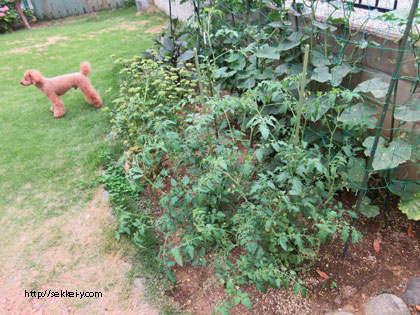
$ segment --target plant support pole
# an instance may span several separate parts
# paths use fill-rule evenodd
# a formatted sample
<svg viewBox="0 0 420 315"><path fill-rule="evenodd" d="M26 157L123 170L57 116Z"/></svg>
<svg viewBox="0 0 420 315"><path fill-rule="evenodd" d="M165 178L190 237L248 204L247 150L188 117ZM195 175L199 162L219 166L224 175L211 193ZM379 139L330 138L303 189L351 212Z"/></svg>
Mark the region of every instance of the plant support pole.
<svg viewBox="0 0 420 315"><path fill-rule="evenodd" d="M405 30L402 38L400 44L400 49L398 53L397 61L391 81L388 89L378 125L373 144L371 150L363 180L360 191L358 191L359 195L357 200L355 212L358 217L360 212L360 208L362 200L366 193L369 176L372 167L382 128L389 105L391 96L398 78L399 73L401 66L405 53L405 49L412 26L415 12L418 5L419 0L413 0ZM345 245L342 257L343 259L346 255L350 242L350 236L345 244ZM356 219L353 219L350 231L350 235L351 234Z"/></svg>
<svg viewBox="0 0 420 315"><path fill-rule="evenodd" d="M169 10L170 24L170 28L171 38L175 37L174 36L173 26L172 13L172 9L171 0L168 1L169 5Z"/></svg>
<svg viewBox="0 0 420 315"><path fill-rule="evenodd" d="M301 87L299 95L298 111L295 123L294 145L296 148L298 141L300 129L301 119L303 103L305 89L306 83L306 78L308 61L309 51L309 45L305 46L304 58L303 69L301 83Z"/></svg>

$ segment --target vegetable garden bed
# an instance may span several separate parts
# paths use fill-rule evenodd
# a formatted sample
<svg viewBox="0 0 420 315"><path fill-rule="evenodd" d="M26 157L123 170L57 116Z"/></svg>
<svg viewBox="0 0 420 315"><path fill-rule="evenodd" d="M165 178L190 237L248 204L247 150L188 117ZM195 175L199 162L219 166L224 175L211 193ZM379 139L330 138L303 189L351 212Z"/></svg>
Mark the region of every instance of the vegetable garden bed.
<svg viewBox="0 0 420 315"><path fill-rule="evenodd" d="M177 285L172 292L184 309L207 315L211 307L221 314L246 312L260 314L270 304L274 313L279 313L282 305L265 299L290 292L305 297L309 291L318 301L295 299L300 306L310 311L342 306L348 302L357 308L356 297L371 296L377 287L369 278L355 278L354 274L373 274L382 279L390 279L387 285L397 292L396 284L411 273L418 274L418 234L407 233L408 226L418 231L418 206L419 182L402 180L394 175L419 147L416 139L408 144L402 140L411 131L406 124L412 122L418 111L417 78L407 104L393 104L395 117L403 122L392 127L393 137L382 136L383 114L378 115L378 108L369 104L372 97L385 98L384 108L388 107L397 77L391 78L391 86L378 78L371 78L350 89L343 86L358 69L359 58L334 54L326 39L328 33L337 40L333 23L350 23L332 19L325 24L315 20L297 30L290 26L288 11L273 11L265 22L262 18L261 2L236 3L218 2L202 9L197 1L195 21L182 25L173 19L166 32L156 40L157 48L128 60L119 60L122 78L120 93L111 112L113 126L127 153L119 163L124 163L133 196L146 192L159 203L160 213L152 214L134 210L117 194L113 202L119 206L120 222L119 235L128 234L140 248L160 245L158 262L162 265L167 278ZM411 53L418 55L418 36L411 32ZM389 257L399 257L408 269L402 270L388 261ZM210 295L196 289L200 282L216 295ZM346 260L340 259L347 247L350 243L354 243ZM383 276L390 270L398 275L397 280ZM287 290L264 295L270 288ZM361 52L371 44L355 46ZM411 249L414 257L402 258ZM388 251L386 242L393 242L392 250ZM385 203L384 220L379 215ZM408 30L400 50L404 51ZM409 223L397 207L413 221ZM326 290L330 296L323 301L322 296ZM344 39L351 43L351 34Z"/></svg>

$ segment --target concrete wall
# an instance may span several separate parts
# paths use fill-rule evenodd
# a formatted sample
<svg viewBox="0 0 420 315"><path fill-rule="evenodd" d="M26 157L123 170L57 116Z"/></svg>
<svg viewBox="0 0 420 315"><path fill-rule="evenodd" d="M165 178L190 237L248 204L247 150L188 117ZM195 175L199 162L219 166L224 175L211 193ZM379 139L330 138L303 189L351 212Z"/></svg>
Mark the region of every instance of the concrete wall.
<svg viewBox="0 0 420 315"><path fill-rule="evenodd" d="M188 18L194 14L194 9L193 4L189 1L183 4L180 4L180 0L171 0L172 16L172 17L177 18L182 21L186 21ZM154 4L168 15L169 15L169 0L154 0Z"/></svg>

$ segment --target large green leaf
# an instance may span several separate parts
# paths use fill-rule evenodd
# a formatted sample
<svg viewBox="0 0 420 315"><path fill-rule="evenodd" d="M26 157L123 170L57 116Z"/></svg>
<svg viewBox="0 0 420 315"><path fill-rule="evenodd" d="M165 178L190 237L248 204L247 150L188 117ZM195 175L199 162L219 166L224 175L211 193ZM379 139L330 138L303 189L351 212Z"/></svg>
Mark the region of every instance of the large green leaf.
<svg viewBox="0 0 420 315"><path fill-rule="evenodd" d="M264 44L264 45L257 49L255 53L255 56L259 58L274 59L279 59L280 57L280 53L278 48L267 45L269 44Z"/></svg>
<svg viewBox="0 0 420 315"><path fill-rule="evenodd" d="M279 75L283 75L284 73L288 73L289 69L289 65L286 63L280 65L275 68L274 72Z"/></svg>
<svg viewBox="0 0 420 315"><path fill-rule="evenodd" d="M194 52L192 50L188 50L186 51L180 55L177 61L181 63L183 63L193 58L194 56Z"/></svg>
<svg viewBox="0 0 420 315"><path fill-rule="evenodd" d="M173 51L174 49L174 40L169 37L170 36L165 35L163 41L163 48L167 50L168 51Z"/></svg>
<svg viewBox="0 0 420 315"><path fill-rule="evenodd" d="M294 32L290 35L287 38L287 40L291 42L295 42L299 43L308 38L309 38L309 36L304 34L304 33L297 31L299 32Z"/></svg>
<svg viewBox="0 0 420 315"><path fill-rule="evenodd" d="M335 99L329 98L325 96L315 97L311 94L309 97L304 100L303 108L303 112L305 116L306 119L310 119L312 122L317 121L323 117L327 112L334 104Z"/></svg>
<svg viewBox="0 0 420 315"><path fill-rule="evenodd" d="M228 62L229 62L229 66L230 68L238 71L243 70L246 64L246 59L244 55L231 52L229 56L224 60Z"/></svg>
<svg viewBox="0 0 420 315"><path fill-rule="evenodd" d="M371 127L375 126L377 121L376 117L370 117L378 113L378 107L368 104L359 103L355 105L345 109L338 118L338 120L346 124L366 124Z"/></svg>
<svg viewBox="0 0 420 315"><path fill-rule="evenodd" d="M241 81L240 82L237 87L242 89L246 89L251 88L255 86L255 78L253 77L251 77Z"/></svg>
<svg viewBox="0 0 420 315"><path fill-rule="evenodd" d="M384 81L383 80L378 78L374 78L363 82L358 85L355 89L354 92L372 93L375 98L380 98L385 97L386 94L388 90L389 84Z"/></svg>
<svg viewBox="0 0 420 315"><path fill-rule="evenodd" d="M317 53L314 53L312 58L311 63L316 67L320 67L327 66L331 64L330 60L326 58L322 55Z"/></svg>
<svg viewBox="0 0 420 315"><path fill-rule="evenodd" d="M348 171L347 184L349 187L357 190L361 188L365 172L366 171L365 166L365 160L362 158L355 158L350 161Z"/></svg>
<svg viewBox="0 0 420 315"><path fill-rule="evenodd" d="M322 30L326 30L328 29L332 32L333 32L338 29L335 26L327 24L328 23L325 23L317 21L314 20L312 23L313 25Z"/></svg>
<svg viewBox="0 0 420 315"><path fill-rule="evenodd" d="M408 181L398 181L394 180L388 186L390 191L395 194L399 196L404 201L412 199L414 195L420 193L420 183L412 182Z"/></svg>
<svg viewBox="0 0 420 315"><path fill-rule="evenodd" d="M415 194L412 199L406 200L401 200L398 205L400 210L407 215L407 218L411 220L420 220L420 193Z"/></svg>
<svg viewBox="0 0 420 315"><path fill-rule="evenodd" d="M258 80L260 80L273 79L275 76L276 75L272 67L266 67L262 73L259 71L255 74L255 78Z"/></svg>
<svg viewBox="0 0 420 315"><path fill-rule="evenodd" d="M401 106L396 108L395 111L395 118L404 121L408 122L412 122L419 121L420 119L420 100L416 100L414 104L411 106Z"/></svg>
<svg viewBox="0 0 420 315"><path fill-rule="evenodd" d="M225 78L233 76L236 72L235 70L228 71L228 68L226 67L220 67L222 68L218 68L214 73L214 77L217 79L221 78Z"/></svg>
<svg viewBox="0 0 420 315"><path fill-rule="evenodd" d="M296 47L300 45L300 41L296 41L292 42L288 41L283 41L279 44L278 49L281 51L286 51Z"/></svg>
<svg viewBox="0 0 420 315"><path fill-rule="evenodd" d="M323 66L321 67L315 68L313 73L311 79L323 83L321 82L326 82L332 79L330 72L329 74L329 69L327 66Z"/></svg>
<svg viewBox="0 0 420 315"><path fill-rule="evenodd" d="M169 250L169 252L174 258L177 263L181 266L183 266L183 262L181 254L179 248L179 246L177 246Z"/></svg>
<svg viewBox="0 0 420 315"><path fill-rule="evenodd" d="M379 207L374 205L371 205L371 200L366 196L364 196L361 203L360 209L360 213L361 213L367 217L370 218L377 216L379 213Z"/></svg>
<svg viewBox="0 0 420 315"><path fill-rule="evenodd" d="M387 147L385 141L382 137L379 140L375 155L374 160L372 165L374 170L390 169L394 168L403 163L411 159L411 152L412 148L405 143L398 140L392 141ZM373 147L374 137L369 137L363 142L363 146L366 147L365 154L368 156L370 156L372 145Z"/></svg>
<svg viewBox="0 0 420 315"><path fill-rule="evenodd" d="M344 65L338 65L331 69L331 77L332 75L331 83L335 86L339 85L347 74L351 72L352 70L353 69L348 66Z"/></svg>
<svg viewBox="0 0 420 315"><path fill-rule="evenodd" d="M411 147L412 151L411 156L411 160L414 161L420 160L420 138L419 134L410 132L402 132L398 138L401 141L406 143Z"/></svg>

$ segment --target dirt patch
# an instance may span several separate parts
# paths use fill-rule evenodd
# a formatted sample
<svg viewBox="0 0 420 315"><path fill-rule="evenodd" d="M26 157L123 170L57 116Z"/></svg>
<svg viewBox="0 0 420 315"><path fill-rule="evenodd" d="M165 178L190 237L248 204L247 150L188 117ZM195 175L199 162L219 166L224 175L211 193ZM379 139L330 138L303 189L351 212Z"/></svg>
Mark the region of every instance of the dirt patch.
<svg viewBox="0 0 420 315"><path fill-rule="evenodd" d="M34 44L34 45L18 48L7 51L6 54L25 53L29 50L34 49L38 49L36 50L41 51L45 48L51 45L57 44L59 42L64 41L69 39L70 38L63 36L58 35L51 37L47 38L46 42Z"/></svg>
<svg viewBox="0 0 420 315"><path fill-rule="evenodd" d="M93 39L98 35L105 33L110 33L110 32L118 30L135 31L139 30L143 25L150 22L149 20L142 20L142 21L127 23L129 22L124 22L118 23L118 25L111 28L104 29L100 31L95 32L91 32L83 34L80 35L80 38L85 39L89 39L89 40Z"/></svg>
<svg viewBox="0 0 420 315"><path fill-rule="evenodd" d="M156 34L160 33L165 26L161 25L156 26L151 27L145 31L147 32L145 33Z"/></svg>
<svg viewBox="0 0 420 315"><path fill-rule="evenodd" d="M218 305L222 305L224 301L230 301L225 294L223 285L218 284L211 268L195 267L190 267L176 268L174 271L177 278L177 286L168 295L178 302L184 311L196 315L205 315L212 314L213 310L217 309ZM253 309L251 310L240 304L229 310L231 315L239 314L244 315L278 314L297 315L315 315L313 302L309 299L304 299L297 295L293 295L291 290L279 290L269 289L266 294L263 294L250 285L243 285L240 290L249 294L253 303Z"/></svg>
<svg viewBox="0 0 420 315"><path fill-rule="evenodd" d="M420 276L420 222L410 222L397 208L398 198L391 198L391 210L388 216L388 227L385 228L383 215L370 219L361 219L356 228L363 233L364 239L350 246L347 256L342 260L343 245L338 236L329 244L323 247L321 251L321 260L317 262L309 274L307 280L314 279L310 287L313 296L310 298L316 301L320 309L328 309L341 308L361 315L361 305L365 302L378 294L385 293L390 293L401 296L409 279ZM329 275L330 279L322 279L314 270L321 270ZM412 224L413 235L409 236L407 232L409 224ZM375 239L379 244L379 251L375 250L374 245ZM333 282L337 284L335 288Z"/></svg>
<svg viewBox="0 0 420 315"><path fill-rule="evenodd" d="M62 216L54 217L37 225L32 229L25 231L3 249L6 254L1 257L0 264L0 314L7 314L119 314L159 314L156 310L144 303L142 293L135 289L132 283L126 276L131 269L131 265L118 250L110 250L106 248L121 248L117 244L109 247L109 242L116 242L113 238L107 237L107 233L112 233L115 229L115 222L110 209L106 202L102 201L99 190L92 201L83 209L71 209ZM83 298L55 296L55 292L66 292L100 292L100 297ZM46 292L50 295L40 299L28 296L31 290L39 292Z"/></svg>
<svg viewBox="0 0 420 315"><path fill-rule="evenodd" d="M84 18L89 18L89 15L87 14L81 14L83 15L72 16L58 19L50 21L44 21L38 22L34 25L30 26L34 29L49 27L51 26L65 24L69 24L79 22L79 19Z"/></svg>

